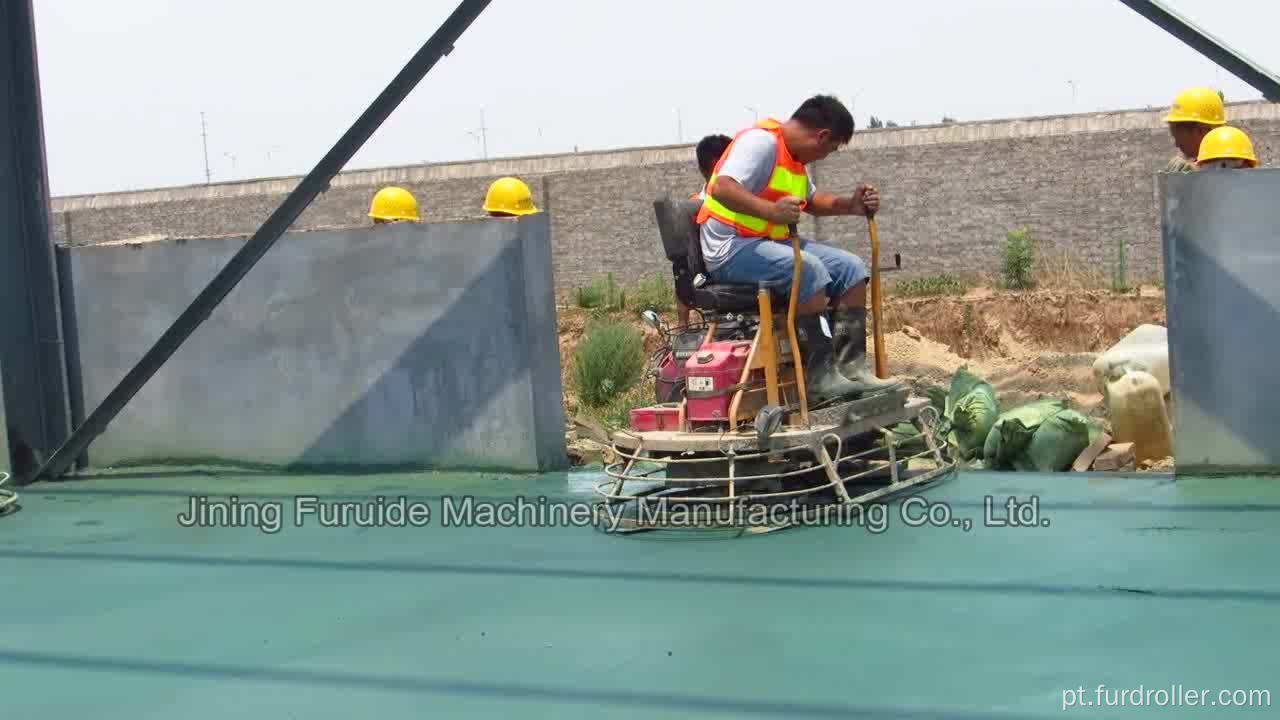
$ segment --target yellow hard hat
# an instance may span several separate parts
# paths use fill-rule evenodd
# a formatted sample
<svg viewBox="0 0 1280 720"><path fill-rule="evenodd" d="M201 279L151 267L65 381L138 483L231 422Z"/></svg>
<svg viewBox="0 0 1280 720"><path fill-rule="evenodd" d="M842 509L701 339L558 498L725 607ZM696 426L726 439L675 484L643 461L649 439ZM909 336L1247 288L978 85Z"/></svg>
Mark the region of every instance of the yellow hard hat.
<svg viewBox="0 0 1280 720"><path fill-rule="evenodd" d="M525 215L538 212L532 201L530 189L524 182L514 177L503 177L493 182L487 192L484 202L483 209L487 212L494 212L507 213L513 215Z"/></svg>
<svg viewBox="0 0 1280 720"><path fill-rule="evenodd" d="M1175 99L1165 119L1166 123L1191 122L1212 125L1222 125L1226 123L1224 105L1221 97L1216 90L1201 85L1184 89Z"/></svg>
<svg viewBox="0 0 1280 720"><path fill-rule="evenodd" d="M1201 163L1213 160L1224 159L1238 159L1248 161L1251 167L1257 167L1258 163L1251 140L1246 133L1235 127L1225 126L1214 129L1206 135L1201 144L1197 161Z"/></svg>
<svg viewBox="0 0 1280 720"><path fill-rule="evenodd" d="M368 216L372 218L391 221L404 220L419 221L418 204L412 194L403 188L391 186L382 189L374 196Z"/></svg>

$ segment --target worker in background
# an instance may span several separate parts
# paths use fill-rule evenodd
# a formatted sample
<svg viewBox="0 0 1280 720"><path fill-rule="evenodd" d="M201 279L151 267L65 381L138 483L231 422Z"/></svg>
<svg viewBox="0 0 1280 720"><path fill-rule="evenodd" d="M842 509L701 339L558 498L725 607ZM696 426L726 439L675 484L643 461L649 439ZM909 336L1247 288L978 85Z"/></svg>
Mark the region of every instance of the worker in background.
<svg viewBox="0 0 1280 720"><path fill-rule="evenodd" d="M701 226L701 247L711 281L724 283L763 284L790 289L794 265L790 238L803 211L815 216L866 215L880 208L878 190L862 183L846 196L818 190L806 172L806 164L821 160L851 141L855 123L847 108L835 97L820 95L805 100L786 122L768 119L738 133L713 170L698 221ZM828 245L801 240L802 266L798 301L797 331L808 341L804 359L807 396L811 403L896 389L898 381L878 379L866 364L866 289L870 275L864 262L850 252ZM834 326L830 337L822 330L821 315L830 308Z"/></svg>
<svg viewBox="0 0 1280 720"><path fill-rule="evenodd" d="M375 194L368 214L373 220L374 224L380 224L400 222L420 222L417 200L410 192L400 187L390 186L382 189Z"/></svg>
<svg viewBox="0 0 1280 720"><path fill-rule="evenodd" d="M696 161L704 181L702 189L692 194L690 200L703 200L706 184L709 180L716 164L732 141L727 135L714 134L703 137L695 147ZM673 274L676 280L676 303L680 327L687 327L690 322L691 311L682 298L680 278L689 278L686 261L673 261ZM691 284L684 292L691 292Z"/></svg>
<svg viewBox="0 0 1280 720"><path fill-rule="evenodd" d="M488 215L492 217L516 217L535 213L539 210L534 206L529 187L519 179L514 177L502 177L492 183L487 191L483 206Z"/></svg>
<svg viewBox="0 0 1280 720"><path fill-rule="evenodd" d="M1194 171L1202 142L1210 132L1226 123L1224 103L1222 94L1209 87L1198 86L1185 89L1176 97L1165 119L1179 153L1167 165L1164 172L1178 173Z"/></svg>
<svg viewBox="0 0 1280 720"><path fill-rule="evenodd" d="M1245 132L1235 127L1225 126L1214 129L1206 135L1200 147L1197 162L1197 170L1214 169L1241 169L1256 168L1259 164L1250 138Z"/></svg>
<svg viewBox="0 0 1280 720"><path fill-rule="evenodd" d="M706 184L708 183L716 165L733 140L729 136L721 134L707 135L699 141L695 149L697 163L704 180L703 188L691 195L691 199L700 200L704 197Z"/></svg>

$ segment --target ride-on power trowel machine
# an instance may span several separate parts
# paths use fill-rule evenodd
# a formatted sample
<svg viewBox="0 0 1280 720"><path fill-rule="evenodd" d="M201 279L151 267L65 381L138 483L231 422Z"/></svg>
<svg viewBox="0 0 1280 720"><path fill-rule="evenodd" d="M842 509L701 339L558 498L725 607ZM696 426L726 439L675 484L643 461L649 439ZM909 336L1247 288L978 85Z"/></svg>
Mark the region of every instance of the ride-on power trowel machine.
<svg viewBox="0 0 1280 720"><path fill-rule="evenodd" d="M645 317L668 341L653 358L657 404L632 410L629 428L614 431L605 471L609 479L598 486L614 531L725 528L741 532L765 532L801 524L841 521L839 513L860 512L865 505L935 481L954 469L932 432L938 415L927 399L910 397L906 389L809 408L805 392L802 338L798 343L795 321L801 262L798 238L791 234L796 263L789 294L758 286L707 282L696 218L699 201L664 198L654 202L659 231L667 257L676 266L677 295L702 319L685 327L669 328L652 312ZM912 467L911 460L927 460L928 469ZM914 431L904 438L904 423Z"/></svg>

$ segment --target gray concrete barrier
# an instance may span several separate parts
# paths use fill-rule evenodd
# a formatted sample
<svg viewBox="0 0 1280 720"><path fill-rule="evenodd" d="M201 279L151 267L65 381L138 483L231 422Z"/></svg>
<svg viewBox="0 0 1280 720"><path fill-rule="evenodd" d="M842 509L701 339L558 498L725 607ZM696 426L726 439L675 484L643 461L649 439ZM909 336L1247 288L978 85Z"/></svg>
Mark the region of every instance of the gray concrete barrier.
<svg viewBox="0 0 1280 720"><path fill-rule="evenodd" d="M401 224L332 231L295 232L286 234L90 447L89 461L92 466L174 460L246 462L285 466L390 466L541 471L567 467L548 216L539 214L520 219L438 224ZM230 237L189 242L173 241L71 248L65 270L73 291L85 410L96 406L247 239Z"/></svg>
<svg viewBox="0 0 1280 720"><path fill-rule="evenodd" d="M1251 170L1247 171L1208 171L1191 174L1162 176L1160 182L1171 382L1174 408L1175 460L1178 473L1234 472L1273 473L1280 471L1280 444L1274 430L1280 426L1280 373L1276 372L1280 348L1280 283L1280 170Z"/></svg>

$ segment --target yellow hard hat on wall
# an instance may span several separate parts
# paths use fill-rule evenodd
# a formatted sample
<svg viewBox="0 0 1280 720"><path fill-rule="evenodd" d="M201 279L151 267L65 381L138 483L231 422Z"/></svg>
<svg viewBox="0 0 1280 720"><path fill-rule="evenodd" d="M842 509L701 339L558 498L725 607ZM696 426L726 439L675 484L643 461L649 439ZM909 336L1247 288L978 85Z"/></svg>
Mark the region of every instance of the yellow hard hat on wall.
<svg viewBox="0 0 1280 720"><path fill-rule="evenodd" d="M1186 89L1179 93L1164 120L1168 123L1191 122L1212 125L1223 125L1226 121L1223 100L1217 91L1209 87L1195 86Z"/></svg>
<svg viewBox="0 0 1280 720"><path fill-rule="evenodd" d="M418 203L411 193L402 188L391 186L382 189L374 196L368 216L376 220L395 221L403 220L419 221Z"/></svg>
<svg viewBox="0 0 1280 720"><path fill-rule="evenodd" d="M514 177L503 177L493 182L486 193L483 208L486 212L520 216L538 212L532 201L530 189L524 182Z"/></svg>
<svg viewBox="0 0 1280 720"><path fill-rule="evenodd" d="M1258 163L1251 140L1246 133L1235 127L1224 126L1214 129L1206 135L1201 145L1197 162L1202 163L1214 160L1229 159L1235 159L1247 161L1250 167L1257 167Z"/></svg>

